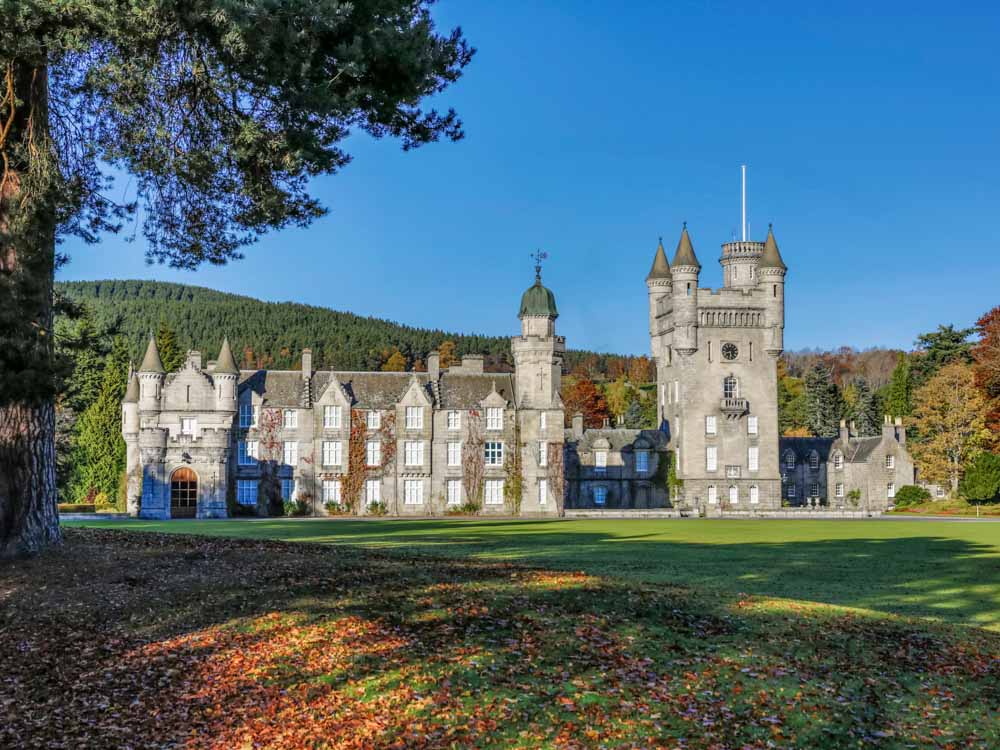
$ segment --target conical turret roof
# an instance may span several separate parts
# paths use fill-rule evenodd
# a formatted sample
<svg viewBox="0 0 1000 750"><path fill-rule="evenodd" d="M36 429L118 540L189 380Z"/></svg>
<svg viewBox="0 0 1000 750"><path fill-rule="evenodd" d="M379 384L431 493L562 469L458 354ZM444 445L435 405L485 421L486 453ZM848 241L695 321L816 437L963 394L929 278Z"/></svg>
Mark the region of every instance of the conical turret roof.
<svg viewBox="0 0 1000 750"><path fill-rule="evenodd" d="M646 280L663 279L671 280L671 272L662 243L662 238L660 238L658 246L655 253L653 263L650 271Z"/></svg>
<svg viewBox="0 0 1000 750"><path fill-rule="evenodd" d="M135 372L131 371L123 403L137 403L139 398L139 383L138 378Z"/></svg>
<svg viewBox="0 0 1000 750"><path fill-rule="evenodd" d="M239 370L237 366L227 337L224 340L213 371L214 373L223 374L239 374Z"/></svg>
<svg viewBox="0 0 1000 750"><path fill-rule="evenodd" d="M774 268L782 270L788 270L781 257L771 226L769 224L769 229L763 253L758 263L758 268Z"/></svg>
<svg viewBox="0 0 1000 750"><path fill-rule="evenodd" d="M160 357L154 335L150 337L149 344L139 369L140 372L166 373Z"/></svg>
<svg viewBox="0 0 1000 750"><path fill-rule="evenodd" d="M672 269L681 266L693 266L700 270L701 266L696 257L685 223L680 238L672 265Z"/></svg>

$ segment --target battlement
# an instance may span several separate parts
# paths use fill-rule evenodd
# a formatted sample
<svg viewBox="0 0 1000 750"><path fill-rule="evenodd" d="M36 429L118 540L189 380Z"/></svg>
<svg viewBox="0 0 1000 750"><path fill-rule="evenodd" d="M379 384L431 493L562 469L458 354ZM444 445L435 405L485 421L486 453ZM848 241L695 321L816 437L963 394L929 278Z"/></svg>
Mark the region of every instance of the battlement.
<svg viewBox="0 0 1000 750"><path fill-rule="evenodd" d="M722 260L729 258L757 258L763 254L765 247L765 242L747 241L735 241L722 244Z"/></svg>
<svg viewBox="0 0 1000 750"><path fill-rule="evenodd" d="M762 301L758 298L763 296L762 290L755 288L721 287L717 289L705 288L699 288L698 307L741 306L759 305Z"/></svg>
<svg viewBox="0 0 1000 750"><path fill-rule="evenodd" d="M197 435L177 434L169 436L169 444L173 447L189 446L194 447L224 447L229 445L230 437L230 430L225 428L202 428Z"/></svg>

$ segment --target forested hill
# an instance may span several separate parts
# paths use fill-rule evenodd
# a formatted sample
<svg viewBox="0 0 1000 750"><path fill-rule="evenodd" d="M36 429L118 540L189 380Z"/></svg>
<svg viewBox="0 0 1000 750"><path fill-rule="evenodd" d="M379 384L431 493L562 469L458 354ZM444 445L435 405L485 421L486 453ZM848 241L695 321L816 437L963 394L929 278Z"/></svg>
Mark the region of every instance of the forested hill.
<svg viewBox="0 0 1000 750"><path fill-rule="evenodd" d="M303 347L312 347L315 367L345 370L380 370L397 348L404 357L408 369L421 368L428 352L436 349L446 340L454 341L456 354L479 353L487 355L486 368L499 371L511 369L509 337L482 336L416 328L389 321L320 307L287 302L270 302L196 286L141 280L108 280L79 282L57 282L56 291L77 302L87 304L100 324L120 318L120 333L126 338L132 357L140 358L149 334L165 322L176 332L180 349L199 349L207 359L214 358L227 335L243 367L296 368ZM571 369L584 360L605 373L610 360L618 357L575 351L567 353L567 367Z"/></svg>

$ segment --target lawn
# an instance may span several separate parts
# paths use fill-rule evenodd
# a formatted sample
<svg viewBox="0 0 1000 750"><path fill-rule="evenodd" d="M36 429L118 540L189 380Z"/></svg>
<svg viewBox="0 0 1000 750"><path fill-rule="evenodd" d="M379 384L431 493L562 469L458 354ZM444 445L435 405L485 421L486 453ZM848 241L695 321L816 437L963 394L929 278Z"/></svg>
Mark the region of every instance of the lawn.
<svg viewBox="0 0 1000 750"><path fill-rule="evenodd" d="M171 524L169 529L307 535L400 545L392 549L67 527L65 545L49 554L0 566L0 748L714 748L995 748L1000 746L1000 635L992 630L746 593L711 575L712 586L691 585L698 560L710 567L752 560L764 571L767 548L781 574L765 576L774 585L789 574L787 546L804 548L810 535L826 547L830 567L851 547L846 530L755 525L566 524L565 528L531 524L267 523ZM959 575L946 565L978 564L995 582L996 548L964 527L920 534L903 524L854 526L865 567L880 568L898 549L887 536L894 531L926 551L938 577ZM694 550L675 570L687 572L684 586L654 581L656 568L690 544ZM466 548L466 558L418 557L450 536ZM637 576L630 575L625 552L646 544ZM806 564L810 590L821 590L817 559ZM618 543L624 551L593 559L593 550ZM738 557L739 536L761 549ZM532 567L486 558L523 555ZM554 569L585 560L590 573ZM556 538L585 549L555 553Z"/></svg>
<svg viewBox="0 0 1000 750"><path fill-rule="evenodd" d="M925 617L1000 631L1000 523L909 521L804 521L632 520L575 520L495 521L472 519L393 521L280 519L217 521L85 521L87 525L155 531L370 546L403 555L419 554L485 560L515 561L555 569L621 577L625 580L675 584L730 595L745 593L863 609L878 613Z"/></svg>

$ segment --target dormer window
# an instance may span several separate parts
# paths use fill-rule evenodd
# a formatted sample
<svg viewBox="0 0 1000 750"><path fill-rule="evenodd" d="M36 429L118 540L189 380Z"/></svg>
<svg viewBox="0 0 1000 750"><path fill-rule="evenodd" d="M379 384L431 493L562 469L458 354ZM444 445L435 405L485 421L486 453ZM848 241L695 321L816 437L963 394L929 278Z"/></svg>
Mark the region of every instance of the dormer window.
<svg viewBox="0 0 1000 750"><path fill-rule="evenodd" d="M818 470L819 466L819 455L815 450L811 452L809 460L810 468L812 470Z"/></svg>
<svg viewBox="0 0 1000 750"><path fill-rule="evenodd" d="M834 462L833 460L835 470L843 470L843 454L838 451L834 453Z"/></svg>
<svg viewBox="0 0 1000 750"><path fill-rule="evenodd" d="M503 429L503 409L499 407L490 407L486 409L487 414L486 425L488 430L499 430Z"/></svg>
<svg viewBox="0 0 1000 750"><path fill-rule="evenodd" d="M794 470L796 463L794 452L790 451L786 451L784 458L787 471L788 470Z"/></svg>

